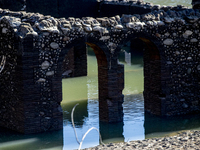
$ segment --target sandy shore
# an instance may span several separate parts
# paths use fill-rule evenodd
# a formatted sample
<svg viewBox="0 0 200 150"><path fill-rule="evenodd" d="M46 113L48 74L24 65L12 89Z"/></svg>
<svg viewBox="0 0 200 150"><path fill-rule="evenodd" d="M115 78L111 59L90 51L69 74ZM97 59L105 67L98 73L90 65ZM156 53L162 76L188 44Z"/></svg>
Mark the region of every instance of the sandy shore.
<svg viewBox="0 0 200 150"><path fill-rule="evenodd" d="M172 150L200 150L200 131L184 131L175 136L166 137L160 138L156 138L141 140L127 142L121 143L112 143L104 145L100 145L95 147L84 149L87 150L130 150L134 149L141 150L161 150L165 149Z"/></svg>

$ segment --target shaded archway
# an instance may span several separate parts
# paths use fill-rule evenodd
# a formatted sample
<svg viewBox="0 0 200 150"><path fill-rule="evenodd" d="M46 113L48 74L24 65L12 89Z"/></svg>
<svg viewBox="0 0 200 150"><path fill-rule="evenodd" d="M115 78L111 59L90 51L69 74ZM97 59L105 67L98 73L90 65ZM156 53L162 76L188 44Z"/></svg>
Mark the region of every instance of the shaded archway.
<svg viewBox="0 0 200 150"><path fill-rule="evenodd" d="M129 46L133 46L135 42L135 44L142 44L138 46L135 46L142 51L143 51L144 74L144 90L143 94L144 98L144 103L145 111L149 112L153 114L161 116L165 115L165 110L162 106L164 102L163 96L164 97L166 96L163 92L163 88L162 84L165 84L161 81L165 80L165 76L161 76L161 74L164 75L166 70L161 69L163 68L164 57L161 51L162 47L163 48L160 41L154 37L151 36L147 34L149 33L144 33L140 32L142 33L135 33L130 35L123 41L122 41L118 47L118 53L121 49L121 47L128 42L130 43Z"/></svg>

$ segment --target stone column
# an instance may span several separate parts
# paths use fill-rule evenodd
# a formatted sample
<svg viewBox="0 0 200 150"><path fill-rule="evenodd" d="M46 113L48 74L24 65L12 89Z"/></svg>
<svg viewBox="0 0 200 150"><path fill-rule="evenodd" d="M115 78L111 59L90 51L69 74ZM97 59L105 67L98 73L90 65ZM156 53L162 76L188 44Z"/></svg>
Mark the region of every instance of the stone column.
<svg viewBox="0 0 200 150"><path fill-rule="evenodd" d="M123 109L122 104L124 100L124 95L123 97L122 91L124 87L124 67L125 66L116 64L111 66L106 70L104 68L100 67L99 68L99 108L100 121L111 122L118 122L123 121Z"/></svg>
<svg viewBox="0 0 200 150"><path fill-rule="evenodd" d="M98 64L98 73L99 93L99 115L100 121L105 122L119 122L123 121L123 109L122 105L124 98L122 91L124 87L124 66L120 64L118 64L117 60L118 59L114 57L110 57L110 52L107 48L106 46L102 46L101 48L96 45L91 43L86 43L91 47L92 47L94 51L97 58Z"/></svg>

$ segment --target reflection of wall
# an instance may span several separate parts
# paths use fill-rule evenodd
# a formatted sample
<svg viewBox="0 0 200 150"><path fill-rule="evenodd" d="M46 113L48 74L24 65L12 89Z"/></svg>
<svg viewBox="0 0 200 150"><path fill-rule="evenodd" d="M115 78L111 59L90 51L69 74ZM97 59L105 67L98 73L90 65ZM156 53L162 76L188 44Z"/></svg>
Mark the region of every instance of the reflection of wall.
<svg viewBox="0 0 200 150"><path fill-rule="evenodd" d="M110 123L100 122L99 125L100 123L99 127L100 125L100 133L102 137L103 142L107 140L107 139L111 140L109 139L118 139L120 143L121 142L124 142L123 128L124 124L123 122L115 123Z"/></svg>
<svg viewBox="0 0 200 150"><path fill-rule="evenodd" d="M78 103L79 105L75 108L74 115L74 122L76 126L82 126L84 122L84 118L85 120L88 116L87 104L87 100L83 100L79 101L75 101L68 103L62 105L63 110L64 122L68 122L67 121L71 122L71 112L74 106Z"/></svg>
<svg viewBox="0 0 200 150"><path fill-rule="evenodd" d="M12 131L4 128L0 127L0 149L19 150L25 149L32 150L47 149L51 149L62 150L63 148L63 130L48 132L43 133L39 134L25 135L18 133Z"/></svg>
<svg viewBox="0 0 200 150"><path fill-rule="evenodd" d="M151 133L160 132L168 132L192 129L200 127L200 116L198 115L191 115L181 116L166 118L162 118L154 115L148 114L150 113L145 113L145 119L144 123L145 133L146 136Z"/></svg>

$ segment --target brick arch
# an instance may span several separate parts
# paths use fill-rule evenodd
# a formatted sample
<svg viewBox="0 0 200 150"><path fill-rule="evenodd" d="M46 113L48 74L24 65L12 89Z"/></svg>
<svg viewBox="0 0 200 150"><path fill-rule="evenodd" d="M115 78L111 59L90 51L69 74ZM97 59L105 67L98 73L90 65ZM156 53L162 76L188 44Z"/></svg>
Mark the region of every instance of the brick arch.
<svg viewBox="0 0 200 150"><path fill-rule="evenodd" d="M123 78L124 77L118 78L122 73L123 75L123 67L117 64L117 60L111 59L110 56L110 52L108 48L102 43L100 42L95 43L97 42L91 41L93 42L86 42L86 44L90 46L93 50L96 56L98 65L98 74L99 104L99 118L101 122L118 122L123 121L123 107L122 109L123 97L122 92L123 88L123 84L124 80ZM119 79L123 79L121 81L122 86L119 86L120 82L119 83ZM122 71L120 73L115 70L118 69ZM112 62L112 66L111 68L111 64Z"/></svg>
<svg viewBox="0 0 200 150"><path fill-rule="evenodd" d="M57 75L53 77L55 78L52 80L59 81L52 84L52 88L55 92L60 93L58 98L61 103L62 97L61 99L62 93L62 88L61 84L62 78L62 71L63 59L64 61L66 55L71 51L71 49L77 46L77 44L83 45L86 44L90 46L93 50L96 56L98 64L98 73L99 105L99 117L100 121L105 122L118 122L123 121L123 107L122 109L123 98L122 91L124 87L123 84L124 84L123 73L123 66L119 65L118 66L117 59L115 59L111 58L111 54L110 51L104 42L98 41L88 38L86 43L84 36L83 38L79 38L62 48L57 64L57 70L56 68ZM81 49L74 49L74 54L76 50L77 51L82 52L87 50L79 48ZM80 66L77 66L81 69L84 69ZM79 64L82 62L84 61L80 61ZM87 66L87 64L84 65Z"/></svg>
<svg viewBox="0 0 200 150"><path fill-rule="evenodd" d="M163 98L166 94L163 88L163 82L165 79L166 71L167 70L161 69L166 67L163 65L165 61L163 51L164 48L159 40L152 36L145 33L138 33L130 35L119 44L117 49L115 55L119 55L118 54L125 43L134 39L138 39L142 41L144 45L143 46L144 50L143 52L144 72L144 91L143 93L144 97L144 101L145 111L149 112L153 114L161 116L165 115L164 109L160 106L164 104Z"/></svg>
<svg viewBox="0 0 200 150"><path fill-rule="evenodd" d="M68 44L64 47L63 48L59 56L58 63L60 64L57 66L62 68L57 68L62 72L59 72L59 76L60 75L64 78L69 77L73 77L86 76L87 74L87 56L86 49L85 38L84 37L80 38L82 37L78 38L69 44ZM68 75L63 75L66 74L66 70ZM65 65L69 65L68 67ZM66 63L70 62L69 63L69 64ZM69 62L66 62L67 61Z"/></svg>

